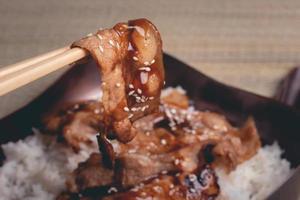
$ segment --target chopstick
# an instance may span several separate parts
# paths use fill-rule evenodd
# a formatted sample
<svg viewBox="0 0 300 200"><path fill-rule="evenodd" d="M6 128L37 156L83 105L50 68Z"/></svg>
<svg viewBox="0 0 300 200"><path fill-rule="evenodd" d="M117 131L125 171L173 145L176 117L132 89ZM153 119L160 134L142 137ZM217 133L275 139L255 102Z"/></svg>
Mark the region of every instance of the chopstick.
<svg viewBox="0 0 300 200"><path fill-rule="evenodd" d="M42 61L43 60L47 59L64 52L70 49L69 45L65 47L61 48L38 56L28 59L25 60L5 67L1 67L0 70L0 78L9 74L25 68L29 66L37 63Z"/></svg>
<svg viewBox="0 0 300 200"><path fill-rule="evenodd" d="M0 97L7 93L12 91L33 81L42 77L63 67L73 63L87 56L88 52L82 49L78 48L73 48L66 47L47 53L37 57L20 62L16 64L5 67L0 71Z"/></svg>

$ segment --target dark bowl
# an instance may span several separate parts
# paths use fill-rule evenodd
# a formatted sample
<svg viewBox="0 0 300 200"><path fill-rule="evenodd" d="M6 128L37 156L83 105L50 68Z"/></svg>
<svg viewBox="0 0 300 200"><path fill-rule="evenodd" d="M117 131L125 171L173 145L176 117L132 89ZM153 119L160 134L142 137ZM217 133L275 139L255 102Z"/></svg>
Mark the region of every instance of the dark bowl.
<svg viewBox="0 0 300 200"><path fill-rule="evenodd" d="M254 117L263 144L271 144L276 140L284 151L283 157L290 161L293 168L298 168L300 161L300 112L273 99L264 97L232 87L225 85L214 80L197 71L191 67L169 55L165 55L164 60L166 71L166 86L175 86L180 85L188 92L188 96L193 100L195 107L201 110L208 110L217 112L226 116L233 125L240 125L250 116ZM100 89L99 86L100 80L95 63L89 59L85 64L79 64L73 67L67 72L52 86L36 99L23 108L6 117L0 121L0 144L5 143L23 138L32 133L32 127L41 127L41 117L46 113L54 111L64 104L84 100L98 98ZM5 158L0 158L1 161Z"/></svg>

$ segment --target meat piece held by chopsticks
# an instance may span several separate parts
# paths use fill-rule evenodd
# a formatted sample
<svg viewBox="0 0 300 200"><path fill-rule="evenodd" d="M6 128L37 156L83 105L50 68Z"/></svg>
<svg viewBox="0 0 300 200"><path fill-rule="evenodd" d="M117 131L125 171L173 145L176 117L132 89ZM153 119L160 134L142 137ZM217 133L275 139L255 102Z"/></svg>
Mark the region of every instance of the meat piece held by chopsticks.
<svg viewBox="0 0 300 200"><path fill-rule="evenodd" d="M111 29L100 30L95 34L82 39L74 43L73 46L84 48L89 51L98 64L100 73L101 74L103 95L102 99L104 110L104 121L107 127L112 130L119 141L124 142L128 142L133 139L137 132L132 124L133 121L158 110L160 93L164 82L164 70L162 58L162 44L160 35L156 28L152 23L145 19L138 19L124 23L120 23L116 25Z"/></svg>

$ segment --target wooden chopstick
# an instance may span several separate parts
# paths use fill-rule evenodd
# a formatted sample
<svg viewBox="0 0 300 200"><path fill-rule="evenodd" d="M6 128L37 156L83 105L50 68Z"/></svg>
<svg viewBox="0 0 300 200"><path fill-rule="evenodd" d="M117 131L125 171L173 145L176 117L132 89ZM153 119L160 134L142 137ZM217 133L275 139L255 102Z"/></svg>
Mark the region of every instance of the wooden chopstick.
<svg viewBox="0 0 300 200"><path fill-rule="evenodd" d="M62 47L62 49L57 50L41 56L36 57L38 60L30 59L26 61L20 62L20 65L16 64L11 66L14 68L5 67L5 70L1 70L2 74L0 77L0 96L1 96L7 93L27 84L52 72L53 72L63 67L73 63L87 56L88 52L82 49L78 48L73 48L71 49L67 48L64 52Z"/></svg>
<svg viewBox="0 0 300 200"><path fill-rule="evenodd" d="M0 70L0 77L2 77L14 72L18 71L25 68L29 66L37 63L42 61L43 60L47 59L62 53L70 49L69 45L65 47L61 48L38 56L28 59L25 60L5 67L1 67Z"/></svg>

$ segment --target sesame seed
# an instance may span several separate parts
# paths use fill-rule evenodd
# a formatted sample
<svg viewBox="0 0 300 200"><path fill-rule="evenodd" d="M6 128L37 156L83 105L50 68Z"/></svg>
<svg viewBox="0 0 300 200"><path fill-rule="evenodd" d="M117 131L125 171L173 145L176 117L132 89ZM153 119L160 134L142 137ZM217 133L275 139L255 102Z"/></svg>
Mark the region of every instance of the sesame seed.
<svg viewBox="0 0 300 200"><path fill-rule="evenodd" d="M142 90L138 88L137 91L139 94L142 94Z"/></svg>
<svg viewBox="0 0 300 200"><path fill-rule="evenodd" d="M193 188L191 188L189 189L191 193L195 193L197 191Z"/></svg>
<svg viewBox="0 0 300 200"><path fill-rule="evenodd" d="M142 196L146 196L147 194L144 192L141 193Z"/></svg>
<svg viewBox="0 0 300 200"><path fill-rule="evenodd" d="M143 63L145 64L143 65L149 65L151 64L147 61Z"/></svg>
<svg viewBox="0 0 300 200"><path fill-rule="evenodd" d="M141 103L141 98L139 96L135 96L135 99L137 103Z"/></svg>
<svg viewBox="0 0 300 200"><path fill-rule="evenodd" d="M171 189L174 188L174 184L170 184L170 186L169 186Z"/></svg>
<svg viewBox="0 0 300 200"><path fill-rule="evenodd" d="M162 140L160 141L162 145L166 145L167 143L168 142L164 139L160 139Z"/></svg>
<svg viewBox="0 0 300 200"><path fill-rule="evenodd" d="M141 102L143 102L143 103L147 101L149 99L143 95L142 94Z"/></svg>
<svg viewBox="0 0 300 200"><path fill-rule="evenodd" d="M163 170L161 173L161 174L165 174L164 175L168 173L168 171L167 170Z"/></svg>
<svg viewBox="0 0 300 200"><path fill-rule="evenodd" d="M120 83L116 83L116 87L120 87L122 85Z"/></svg>
<svg viewBox="0 0 300 200"><path fill-rule="evenodd" d="M129 152L127 153L131 154L136 153L136 150L135 149L131 149L127 151Z"/></svg>
<svg viewBox="0 0 300 200"><path fill-rule="evenodd" d="M152 147L156 147L156 145L152 142L151 142L148 144Z"/></svg>
<svg viewBox="0 0 300 200"><path fill-rule="evenodd" d="M102 46L99 46L99 49L103 54L104 50Z"/></svg>
<svg viewBox="0 0 300 200"><path fill-rule="evenodd" d="M133 60L138 61L138 58L135 56L133 56Z"/></svg>
<svg viewBox="0 0 300 200"><path fill-rule="evenodd" d="M102 40L103 38L101 35L97 34L96 35L99 40Z"/></svg>
<svg viewBox="0 0 300 200"><path fill-rule="evenodd" d="M163 191L162 190L160 186L154 186L153 189L157 192L159 193Z"/></svg>
<svg viewBox="0 0 300 200"><path fill-rule="evenodd" d="M109 194L114 192L118 192L117 188L113 187L110 187L108 191L107 191Z"/></svg>
<svg viewBox="0 0 300 200"><path fill-rule="evenodd" d="M102 82L102 86L105 86L106 84L106 82Z"/></svg>
<svg viewBox="0 0 300 200"><path fill-rule="evenodd" d="M99 114L100 112L100 110L99 109L95 109L94 112L95 114Z"/></svg>
<svg viewBox="0 0 300 200"><path fill-rule="evenodd" d="M133 91L131 91L127 94L130 96L134 94L136 92L132 90Z"/></svg>
<svg viewBox="0 0 300 200"><path fill-rule="evenodd" d="M90 33L85 36L89 37L94 36L92 35L94 34Z"/></svg>
<svg viewBox="0 0 300 200"><path fill-rule="evenodd" d="M129 112L130 111L128 107L124 107L124 111Z"/></svg>
<svg viewBox="0 0 300 200"><path fill-rule="evenodd" d="M148 98L151 100L153 100L155 98L151 96L151 97Z"/></svg>
<svg viewBox="0 0 300 200"><path fill-rule="evenodd" d="M195 174L191 174L188 176L189 180L193 182L197 180L197 176Z"/></svg>
<svg viewBox="0 0 300 200"><path fill-rule="evenodd" d="M131 191L136 192L140 189L137 187L135 187L131 189Z"/></svg>
<svg viewBox="0 0 300 200"><path fill-rule="evenodd" d="M134 112L138 110L137 109L136 107L132 107L131 110L132 111Z"/></svg>
<svg viewBox="0 0 300 200"><path fill-rule="evenodd" d="M131 84L129 84L129 88L132 89L134 89L134 86Z"/></svg>
<svg viewBox="0 0 300 200"><path fill-rule="evenodd" d="M114 42L111 40L109 40L109 43L113 46L114 46Z"/></svg>
<svg viewBox="0 0 300 200"><path fill-rule="evenodd" d="M166 84L165 80L163 84L165 85Z"/></svg>
<svg viewBox="0 0 300 200"><path fill-rule="evenodd" d="M174 164L177 165L181 162L180 161L179 159L175 159Z"/></svg>
<svg viewBox="0 0 300 200"><path fill-rule="evenodd" d="M76 109L80 108L79 107L78 103L77 105L76 103L73 108Z"/></svg>
<svg viewBox="0 0 300 200"><path fill-rule="evenodd" d="M120 47L119 43L116 43L117 48L120 49Z"/></svg>
<svg viewBox="0 0 300 200"><path fill-rule="evenodd" d="M152 65L155 61L155 60L154 58L151 62Z"/></svg>
<svg viewBox="0 0 300 200"><path fill-rule="evenodd" d="M145 106L143 107L142 108L142 112L143 112L148 108Z"/></svg>
<svg viewBox="0 0 300 200"><path fill-rule="evenodd" d="M131 119L134 115L133 114L129 114L128 118Z"/></svg>

